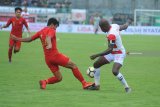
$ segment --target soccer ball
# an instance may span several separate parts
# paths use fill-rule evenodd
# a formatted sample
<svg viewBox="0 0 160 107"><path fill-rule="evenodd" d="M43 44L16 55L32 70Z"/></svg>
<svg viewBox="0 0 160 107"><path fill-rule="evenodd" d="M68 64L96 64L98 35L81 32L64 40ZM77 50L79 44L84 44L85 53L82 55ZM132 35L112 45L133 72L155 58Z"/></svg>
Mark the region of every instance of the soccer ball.
<svg viewBox="0 0 160 107"><path fill-rule="evenodd" d="M94 78L94 75L95 71L94 67L89 67L86 72L87 74L90 78Z"/></svg>

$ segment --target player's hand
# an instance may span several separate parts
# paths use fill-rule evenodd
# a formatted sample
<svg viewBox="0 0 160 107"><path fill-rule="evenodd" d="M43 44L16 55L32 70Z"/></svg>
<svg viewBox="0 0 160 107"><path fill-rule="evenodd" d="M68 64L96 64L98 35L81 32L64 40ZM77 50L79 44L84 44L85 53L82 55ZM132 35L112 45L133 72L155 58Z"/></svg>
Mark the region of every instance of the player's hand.
<svg viewBox="0 0 160 107"><path fill-rule="evenodd" d="M18 41L17 37L16 36L11 34L11 38L16 41Z"/></svg>
<svg viewBox="0 0 160 107"><path fill-rule="evenodd" d="M31 36L31 33L29 29L28 32L29 36Z"/></svg>
<svg viewBox="0 0 160 107"><path fill-rule="evenodd" d="M51 45L47 45L46 48L47 49L51 49L53 47Z"/></svg>
<svg viewBox="0 0 160 107"><path fill-rule="evenodd" d="M90 59L93 60L99 56L95 55L92 55L91 54Z"/></svg>
<svg viewBox="0 0 160 107"><path fill-rule="evenodd" d="M132 18L128 18L127 21L127 23L132 24L133 20Z"/></svg>

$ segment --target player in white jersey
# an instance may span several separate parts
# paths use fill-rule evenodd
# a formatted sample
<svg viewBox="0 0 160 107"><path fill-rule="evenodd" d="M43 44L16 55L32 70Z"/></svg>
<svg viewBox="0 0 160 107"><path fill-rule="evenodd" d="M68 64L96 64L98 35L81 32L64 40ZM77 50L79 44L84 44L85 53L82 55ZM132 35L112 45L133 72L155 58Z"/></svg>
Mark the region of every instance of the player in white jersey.
<svg viewBox="0 0 160 107"><path fill-rule="evenodd" d="M21 14L21 15L26 21L29 27L29 17L30 15L27 9L27 7L25 7L22 13ZM28 32L27 34L27 38L29 36ZM23 32L25 28L26 27L23 27Z"/></svg>
<svg viewBox="0 0 160 107"><path fill-rule="evenodd" d="M27 7L25 7L22 13L21 12L21 16L27 21L25 22L29 22L29 15L30 15L27 9Z"/></svg>
<svg viewBox="0 0 160 107"><path fill-rule="evenodd" d="M121 67L122 67L124 59L126 55L125 49L122 43L120 32L122 30L123 30L127 29L128 25L133 21L129 19L126 23L122 25L112 24L110 25L108 21L104 19L101 19L99 23L99 25L102 31L106 33L106 32L108 33L106 37L108 42L108 49L100 53L95 54L90 56L91 59L93 60L98 57L100 57L94 62L93 67L95 68L95 72L94 76L95 84L88 88L90 90L99 90L100 88L100 67L106 64L108 64L113 61L114 62L112 70L112 72L121 82L124 86L125 90L127 93L131 92L131 89L127 83L127 82L122 74L122 73L119 72Z"/></svg>
<svg viewBox="0 0 160 107"><path fill-rule="evenodd" d="M93 22L94 26L94 33L97 34L99 27L99 22L101 18L99 17L98 13L97 13L94 18L94 24Z"/></svg>

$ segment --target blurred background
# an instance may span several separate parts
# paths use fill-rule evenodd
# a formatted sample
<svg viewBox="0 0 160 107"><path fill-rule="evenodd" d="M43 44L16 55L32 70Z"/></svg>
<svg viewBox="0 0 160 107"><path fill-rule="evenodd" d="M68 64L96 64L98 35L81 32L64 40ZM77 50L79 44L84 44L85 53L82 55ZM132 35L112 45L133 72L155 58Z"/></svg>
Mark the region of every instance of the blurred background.
<svg viewBox="0 0 160 107"><path fill-rule="evenodd" d="M27 7L28 13L30 14L29 17L29 22L34 23L38 23L38 22L42 23L47 21L48 18L52 17L56 17L60 22L62 24L72 23L77 24L94 24L94 17L106 18L111 23L113 23L122 24L126 22L127 18L133 18L135 22L131 25L144 26L160 26L160 0L97 0L46 0L0 0L0 20L1 22L5 22L11 17L14 15L14 9L16 6Z"/></svg>

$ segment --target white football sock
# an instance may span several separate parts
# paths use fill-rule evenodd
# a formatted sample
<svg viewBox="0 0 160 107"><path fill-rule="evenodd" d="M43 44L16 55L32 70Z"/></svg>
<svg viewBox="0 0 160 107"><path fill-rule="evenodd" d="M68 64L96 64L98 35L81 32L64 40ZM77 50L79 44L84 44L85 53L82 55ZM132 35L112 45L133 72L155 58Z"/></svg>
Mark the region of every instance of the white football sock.
<svg viewBox="0 0 160 107"><path fill-rule="evenodd" d="M100 85L100 68L95 68L94 78L95 82L95 85L98 86Z"/></svg>
<svg viewBox="0 0 160 107"><path fill-rule="evenodd" d="M120 80L122 84L123 84L125 88L128 87L129 87L126 80L125 79L123 75L119 72L119 74L115 77L119 78L117 79Z"/></svg>

